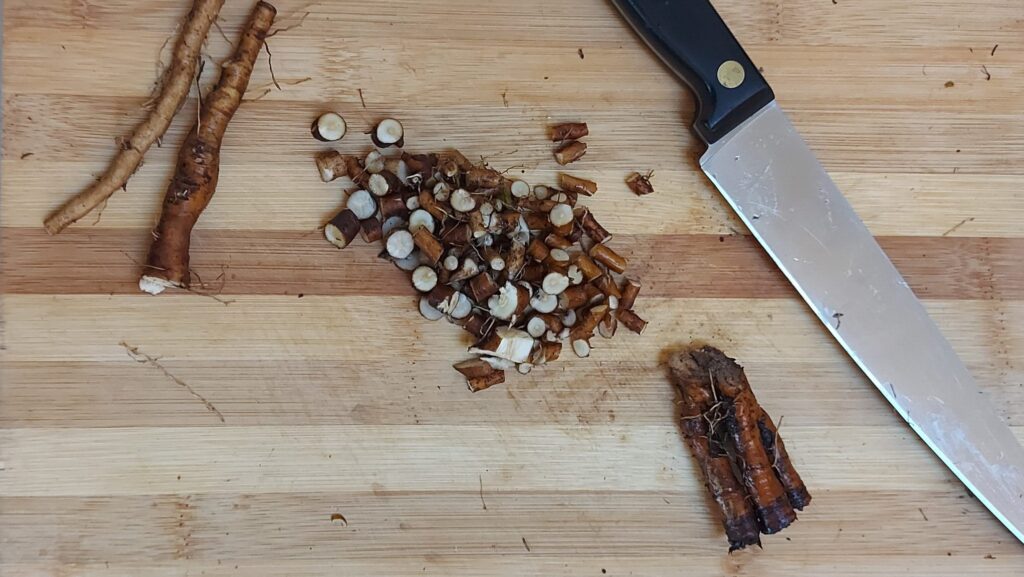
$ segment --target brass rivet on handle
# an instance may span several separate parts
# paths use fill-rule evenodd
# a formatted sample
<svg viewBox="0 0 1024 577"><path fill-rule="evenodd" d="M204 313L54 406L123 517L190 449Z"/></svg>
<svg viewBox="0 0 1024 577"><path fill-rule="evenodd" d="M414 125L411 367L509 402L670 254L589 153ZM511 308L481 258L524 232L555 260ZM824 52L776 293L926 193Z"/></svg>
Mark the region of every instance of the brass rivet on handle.
<svg viewBox="0 0 1024 577"><path fill-rule="evenodd" d="M721 64L717 72L717 77L720 84L727 89L732 89L741 85L745 78L745 71L742 65L736 61L732 60L728 60Z"/></svg>

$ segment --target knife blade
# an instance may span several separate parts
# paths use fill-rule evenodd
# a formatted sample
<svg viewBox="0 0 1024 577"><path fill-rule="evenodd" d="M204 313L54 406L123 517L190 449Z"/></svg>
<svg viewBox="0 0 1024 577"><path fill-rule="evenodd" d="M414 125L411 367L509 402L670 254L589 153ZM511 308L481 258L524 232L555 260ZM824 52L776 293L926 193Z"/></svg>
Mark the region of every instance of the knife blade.
<svg viewBox="0 0 1024 577"><path fill-rule="evenodd" d="M709 146L699 162L702 169L824 325L898 413L981 502L1020 540L1024 543L1024 448L981 393L976 382L909 287L776 102L773 91L708 0L612 0L621 13L658 56L695 92L698 107L693 129Z"/></svg>

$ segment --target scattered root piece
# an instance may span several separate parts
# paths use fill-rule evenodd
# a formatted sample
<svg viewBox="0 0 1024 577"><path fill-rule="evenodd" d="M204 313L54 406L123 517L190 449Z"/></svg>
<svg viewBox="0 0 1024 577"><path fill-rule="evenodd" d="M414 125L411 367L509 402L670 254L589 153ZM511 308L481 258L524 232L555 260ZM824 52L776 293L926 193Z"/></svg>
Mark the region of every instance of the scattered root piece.
<svg viewBox="0 0 1024 577"><path fill-rule="evenodd" d="M559 184L564 190L587 196L593 196L597 191L598 187L596 182L566 174L562 172L559 176Z"/></svg>
<svg viewBox="0 0 1024 577"><path fill-rule="evenodd" d="M379 122L371 133L371 139L378 148L401 147L404 145L404 126L397 120L390 117Z"/></svg>
<svg viewBox="0 0 1024 577"><path fill-rule="evenodd" d="M555 125L551 127L550 132L552 142L559 142L569 140L577 140L589 134L589 129L587 123L583 122L572 122Z"/></svg>
<svg viewBox="0 0 1024 577"><path fill-rule="evenodd" d="M229 122L237 110L248 85L254 64L276 15L276 8L261 0L254 7L233 55L223 64L221 76L215 88L204 100L197 123L180 149L177 168L166 193L161 218L153 233L154 241L150 250L146 268L140 280L140 289L151 294L158 294L168 287L188 288L190 283L189 252L191 230L214 194L219 176L220 147Z"/></svg>
<svg viewBox="0 0 1024 577"><path fill-rule="evenodd" d="M225 0L195 0L181 31L170 65L166 69L160 84L162 88L160 94L151 105L147 118L137 126L131 137L121 147L105 173L94 184L71 199L45 220L44 227L49 234L57 234L90 212L105 201L117 190L125 187L130 178L142 164L143 158L151 146L162 138L174 117L188 95L197 70L202 48L210 28L216 20Z"/></svg>
<svg viewBox="0 0 1024 577"><path fill-rule="evenodd" d="M579 141L570 141L555 150L554 156L557 163L564 166L574 162L578 160L584 156L587 150L587 144Z"/></svg>
<svg viewBox="0 0 1024 577"><path fill-rule="evenodd" d="M338 178L348 175L347 169L348 163L344 155L336 151L333 150L320 153L316 157L316 163L321 179L325 182L330 182Z"/></svg>
<svg viewBox="0 0 1024 577"><path fill-rule="evenodd" d="M347 131L347 124L343 117L333 112L329 112L322 115L315 120L311 127L311 132L314 138L323 142L332 142L340 140L344 137Z"/></svg>
<svg viewBox="0 0 1024 577"><path fill-rule="evenodd" d="M626 180L627 185L636 195L641 196L647 195L654 192L650 179L653 175L653 171L649 171L648 173L644 174L637 172L632 173Z"/></svg>

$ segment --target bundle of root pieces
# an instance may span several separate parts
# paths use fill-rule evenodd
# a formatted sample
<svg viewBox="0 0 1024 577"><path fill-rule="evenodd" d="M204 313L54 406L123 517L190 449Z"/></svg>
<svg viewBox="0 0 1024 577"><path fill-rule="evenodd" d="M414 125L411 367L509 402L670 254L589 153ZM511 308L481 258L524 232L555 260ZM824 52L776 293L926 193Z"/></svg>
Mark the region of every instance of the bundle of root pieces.
<svg viewBox="0 0 1024 577"><path fill-rule="evenodd" d="M731 551L760 543L760 534L774 534L789 526L797 518L795 510L802 510L812 499L794 467L773 421L757 402L741 366L716 348L706 346L682 351L674 355L670 362L672 376L681 396L681 429L705 477L707 487L723 515L723 522Z"/></svg>
<svg viewBox="0 0 1024 577"><path fill-rule="evenodd" d="M506 370L514 369L524 374L559 357L565 342L581 359L590 355L595 333L611 339L620 324L640 335L648 324L632 310L641 286L638 281L624 277L628 260L608 246L612 236L578 200L597 192L597 183L562 173L558 188L508 178L494 169L473 163L456 150L434 154L384 153L375 149L362 158L331 151L320 154L316 163L325 182L347 175L358 187L348 195L346 207L324 226L327 240L342 249L360 235L365 242L383 241L382 256L410 274L412 286L421 293L419 312L429 320L449 319L473 335L477 342L469 350L477 357L453 365L466 379L473 392L504 382Z"/></svg>

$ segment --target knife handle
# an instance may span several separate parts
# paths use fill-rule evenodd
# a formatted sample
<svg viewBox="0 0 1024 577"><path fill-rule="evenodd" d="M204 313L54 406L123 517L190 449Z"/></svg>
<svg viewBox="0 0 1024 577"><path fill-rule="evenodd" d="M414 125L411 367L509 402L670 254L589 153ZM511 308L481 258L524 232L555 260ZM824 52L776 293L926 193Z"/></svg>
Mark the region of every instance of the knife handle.
<svg viewBox="0 0 1024 577"><path fill-rule="evenodd" d="M708 0L612 0L638 33L673 71L683 79L695 93L698 107L693 128L709 144L718 140L774 99L773 91L712 5Z"/></svg>

